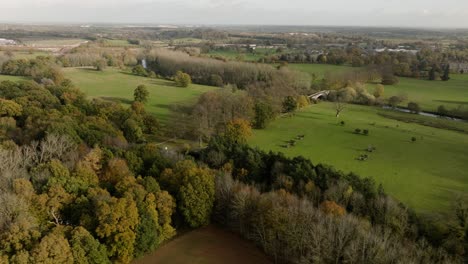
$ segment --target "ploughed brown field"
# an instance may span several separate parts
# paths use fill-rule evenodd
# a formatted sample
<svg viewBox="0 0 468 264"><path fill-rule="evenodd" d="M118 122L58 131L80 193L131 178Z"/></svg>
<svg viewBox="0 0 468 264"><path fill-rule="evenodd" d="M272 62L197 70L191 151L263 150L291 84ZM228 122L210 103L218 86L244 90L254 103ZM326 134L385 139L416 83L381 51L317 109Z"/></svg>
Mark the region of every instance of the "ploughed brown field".
<svg viewBox="0 0 468 264"><path fill-rule="evenodd" d="M245 264L271 264L272 262L257 248L251 243L241 238L235 234L212 225L186 233L178 237L159 248L155 252L140 259L134 261L134 264L162 264L166 263L175 264L236 264L240 263Z"/></svg>

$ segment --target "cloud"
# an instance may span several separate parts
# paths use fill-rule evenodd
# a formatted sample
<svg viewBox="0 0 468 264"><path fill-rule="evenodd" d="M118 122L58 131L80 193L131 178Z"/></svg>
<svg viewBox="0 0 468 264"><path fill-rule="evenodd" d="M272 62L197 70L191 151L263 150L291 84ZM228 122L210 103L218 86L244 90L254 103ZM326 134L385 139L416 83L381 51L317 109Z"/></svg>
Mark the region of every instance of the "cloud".
<svg viewBox="0 0 468 264"><path fill-rule="evenodd" d="M5 21L34 22L84 22L157 23L199 24L259 24L344 25L352 26L356 25L365 26L411 26L436 27L445 26L468 27L468 1L452 0L437 1L433 0L329 0L186 0L0 0L0 20Z"/></svg>

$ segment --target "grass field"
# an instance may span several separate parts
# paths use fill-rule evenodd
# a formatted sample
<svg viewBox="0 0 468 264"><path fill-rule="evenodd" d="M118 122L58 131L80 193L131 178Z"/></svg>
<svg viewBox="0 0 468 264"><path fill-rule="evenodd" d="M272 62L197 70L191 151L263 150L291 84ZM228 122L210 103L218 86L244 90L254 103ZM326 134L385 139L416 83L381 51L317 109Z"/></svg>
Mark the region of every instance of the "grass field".
<svg viewBox="0 0 468 264"><path fill-rule="evenodd" d="M293 117L287 117L276 120L266 130L256 130L249 144L268 150L280 151L290 156L301 155L311 159L314 163L324 163L332 165L345 172L354 172L361 176L374 178L377 183L382 183L388 193L420 212L438 211L442 212L448 210L457 195L468 195L468 134L403 122L377 115L383 110L366 106L348 105L340 118L336 119L334 107L331 103L321 103L309 107L299 112ZM283 148L284 142L301 134L305 134L306 138L291 148ZM358 135L353 133L356 128L369 129L370 136ZM369 154L370 158L366 161L359 161L355 159L362 154ZM375 146L377 150L371 154L365 151L369 145ZM338 124L342 120L346 122L344 126ZM416 142L411 142L411 137L416 137Z"/></svg>
<svg viewBox="0 0 468 264"><path fill-rule="evenodd" d="M413 101L419 104L423 110L435 112L440 105L444 105L449 109L456 108L460 106L468 107L468 74L463 75L459 74L451 74L451 80L446 82L440 81L434 81L420 80L412 78L399 78L399 84L385 87L385 92L384 97L388 98L394 95L399 95L403 94L407 96L409 101ZM342 72L357 69L352 67L320 64L290 64L289 67L301 71L309 73L315 73L319 78L323 77L326 72ZM372 92L374 89L375 85L371 84L367 84L368 90ZM409 102L404 102L401 106L405 106Z"/></svg>
<svg viewBox="0 0 468 264"><path fill-rule="evenodd" d="M436 111L439 105L444 105L449 109L456 108L459 106L464 106L468 109L468 74L460 75L462 74L452 74L450 80L446 82L440 81L431 81L408 78L399 78L400 82L396 85L385 87L385 96L388 97L392 95L405 94L408 96L408 100L416 102L425 110L430 111Z"/></svg>
<svg viewBox="0 0 468 264"><path fill-rule="evenodd" d="M188 102L195 99L200 95L205 92L212 90L217 88L213 87L192 84L187 88L176 87L173 82L160 79L152 79L133 75L113 68L109 68L102 72L97 71L93 69L83 68L66 68L64 71L67 77L71 79L81 90L91 97L100 97L120 102L129 105L133 100L133 92L136 87L141 84L146 85L150 93L149 101L146 105L147 111L155 114L160 121L164 123L167 119L170 112L169 108L171 104Z"/></svg>
<svg viewBox="0 0 468 264"><path fill-rule="evenodd" d="M27 77L17 76L4 75L0 75L0 82L3 81L9 80L12 81L29 80L28 79Z"/></svg>
<svg viewBox="0 0 468 264"><path fill-rule="evenodd" d="M268 264L273 263L263 253L252 244L232 233L213 226L209 226L195 230L176 238L159 248L153 253L135 261L134 264L151 264L160 263L183 264L216 264L220 263L227 264L235 264L239 263L246 264Z"/></svg>
<svg viewBox="0 0 468 264"><path fill-rule="evenodd" d="M37 39L33 38L31 39L22 39L21 41L28 46L39 47L61 46L65 46L76 45L80 43L87 41L83 39L67 38L59 38L41 39Z"/></svg>

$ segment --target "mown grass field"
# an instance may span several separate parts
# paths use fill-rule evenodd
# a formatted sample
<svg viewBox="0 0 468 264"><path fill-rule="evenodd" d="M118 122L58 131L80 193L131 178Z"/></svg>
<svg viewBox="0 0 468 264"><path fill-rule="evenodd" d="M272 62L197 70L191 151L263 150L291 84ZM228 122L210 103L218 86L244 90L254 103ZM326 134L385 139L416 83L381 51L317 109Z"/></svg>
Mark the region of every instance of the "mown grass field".
<svg viewBox="0 0 468 264"><path fill-rule="evenodd" d="M129 106L133 100L133 94L134 90L138 85L142 84L146 85L150 93L149 99L146 105L147 111L155 114L162 123L166 122L170 112L170 105L180 103L185 103L193 101L197 99L199 95L217 88L213 87L192 84L187 88L176 87L172 81L158 79L154 79L137 76L119 70L114 68L109 68L101 72L88 68L64 68L65 75L73 81L77 87L91 97L100 97L105 99L117 101Z"/></svg>
<svg viewBox="0 0 468 264"><path fill-rule="evenodd" d="M18 76L2 75L0 73L0 82L3 81L7 81L7 80L11 81L15 81L28 80L28 78L26 77Z"/></svg>
<svg viewBox="0 0 468 264"><path fill-rule="evenodd" d="M153 253L135 261L134 264L153 264L160 263L183 264L216 264L220 263L227 264L235 264L239 263L246 264L268 264L273 263L262 252L249 242L232 233L213 226L209 226L195 230L176 238L159 248Z"/></svg>
<svg viewBox="0 0 468 264"><path fill-rule="evenodd" d="M424 110L431 111L437 111L438 106L443 105L449 109L456 108L461 106L468 110L468 74L460 75L462 74L452 74L450 80L446 82L440 81L434 81L420 80L409 78L399 78L400 82L396 85L388 86L385 87L385 96L388 97L394 95L403 94L407 95L409 101L417 102Z"/></svg>
<svg viewBox="0 0 468 264"><path fill-rule="evenodd" d="M438 81L434 81L420 80L412 78L399 78L399 83L395 85L385 86L385 90L384 97L388 98L395 95L407 95L408 101L402 103L402 106L406 106L409 100L418 103L423 110L435 112L440 105L444 105L449 109L456 108L460 106L464 107L468 109L468 74L451 74L451 78L448 82ZM301 71L309 73L315 73L318 78L323 77L326 72L338 72L351 71L357 68L342 66L318 64L290 64L289 67ZM367 84L368 91L372 92L375 86L374 84Z"/></svg>
<svg viewBox="0 0 468 264"><path fill-rule="evenodd" d="M41 39L31 38L29 39L22 39L23 43L29 46L38 47L62 46L76 45L78 44L86 41L85 39L71 38L57 38Z"/></svg>
<svg viewBox="0 0 468 264"><path fill-rule="evenodd" d="M336 118L333 103L321 103L316 105L312 105L300 111L293 117L286 117L275 120L266 130L256 130L250 141L251 145L263 149L283 152L289 156L301 155L310 159L315 163L324 163L332 165L345 172L354 172L361 176L374 178L377 183L382 183L386 191L391 195L420 212L447 211L458 195L468 195L468 138L467 134L410 123L406 123L378 115L383 110L366 106L348 105L340 118ZM284 148L285 141L293 139L299 134L306 134L305 139L298 142L296 146L289 148ZM355 128L366 129L370 131L368 136L354 134ZM369 154L369 159L363 162L355 159L363 154ZM376 146L376 151L370 154L366 151L369 145ZM339 124L342 120L346 123L343 127ZM416 142L411 141L412 136L416 138Z"/></svg>

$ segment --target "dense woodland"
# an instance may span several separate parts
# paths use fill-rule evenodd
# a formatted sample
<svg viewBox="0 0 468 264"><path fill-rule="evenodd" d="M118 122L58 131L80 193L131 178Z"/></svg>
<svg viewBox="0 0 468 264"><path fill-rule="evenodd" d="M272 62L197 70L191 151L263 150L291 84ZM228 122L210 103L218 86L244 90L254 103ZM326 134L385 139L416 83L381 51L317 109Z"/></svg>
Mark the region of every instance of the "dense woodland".
<svg viewBox="0 0 468 264"><path fill-rule="evenodd" d="M278 262L302 263L348 261L355 262L379 260L383 263L404 262L408 261L450 263L458 261L454 257L463 255L466 245L466 205L460 204L455 213L459 220L448 233L441 232L432 242L435 246L442 245L451 255L442 250L428 246L422 237L439 231L421 228L421 221L404 206L390 198L372 180L344 174L324 165L316 165L301 157L289 159L280 154L262 152L243 145L251 127L239 117L229 117L225 128L216 132L207 149L193 157L160 149L152 143L144 143L144 136L158 131L145 122L147 116L141 103L137 101L128 110L117 104L98 100L89 101L67 81L68 86L39 84L29 81L15 83L1 82L2 135L1 168L2 208L0 253L3 262L12 263L44 262L65 263L102 263L111 261L125 263L152 250L175 235L177 228L202 226L213 220L229 227L257 243ZM361 255L362 250L373 254Z"/></svg>
<svg viewBox="0 0 468 264"><path fill-rule="evenodd" d="M448 60L465 61L465 53L450 53L426 50L415 55L385 52L362 57L363 51L351 46L343 50L331 49L315 58L302 51L298 54L283 53L270 61L346 64L370 67L349 72L328 74L322 79L289 69L286 63L272 65L205 58L196 48L177 47L175 51L145 47L141 49L104 47L103 42L96 41L79 47L57 57L38 57L34 59L13 59L3 55L0 61L2 74L32 77L30 81L0 82L0 263L127 263L150 252L176 235L178 230L203 226L213 222L229 228L255 243L277 263L464 263L468 259L468 206L464 200L456 201L452 211L445 222L417 214L385 193L382 186L370 179L338 171L330 166L315 163L302 157L288 158L280 153L266 153L245 144L252 128L263 129L277 116L294 114L296 110L311 103L307 96L318 90L332 90L326 99L336 102L338 112L340 104L395 105L408 98L383 99L384 85L368 92L365 83L371 82L393 83L401 76L441 79L448 77ZM172 120L163 131L156 117L146 112L144 104L149 93L143 85L136 88L131 106L127 108L118 103L97 99L90 100L63 75L59 67L91 66L101 71L108 67L132 68L132 74L174 80L176 85L186 88L191 82L223 88L202 95L193 105L174 105ZM230 34L215 30L195 30L154 32L143 29L125 33L127 38L149 40L175 37L196 37L211 41L228 38ZM149 139L171 130L173 136L208 144L206 148L180 151L163 149ZM298 38L312 42L319 37L323 43L338 39L334 34L292 37L285 34L260 36L266 45L279 40L293 47ZM91 38L84 28L74 34ZM148 62L148 70L138 64L143 57ZM239 42L251 35L238 33ZM453 115L467 117L462 111ZM108 35L124 33L109 31Z"/></svg>

